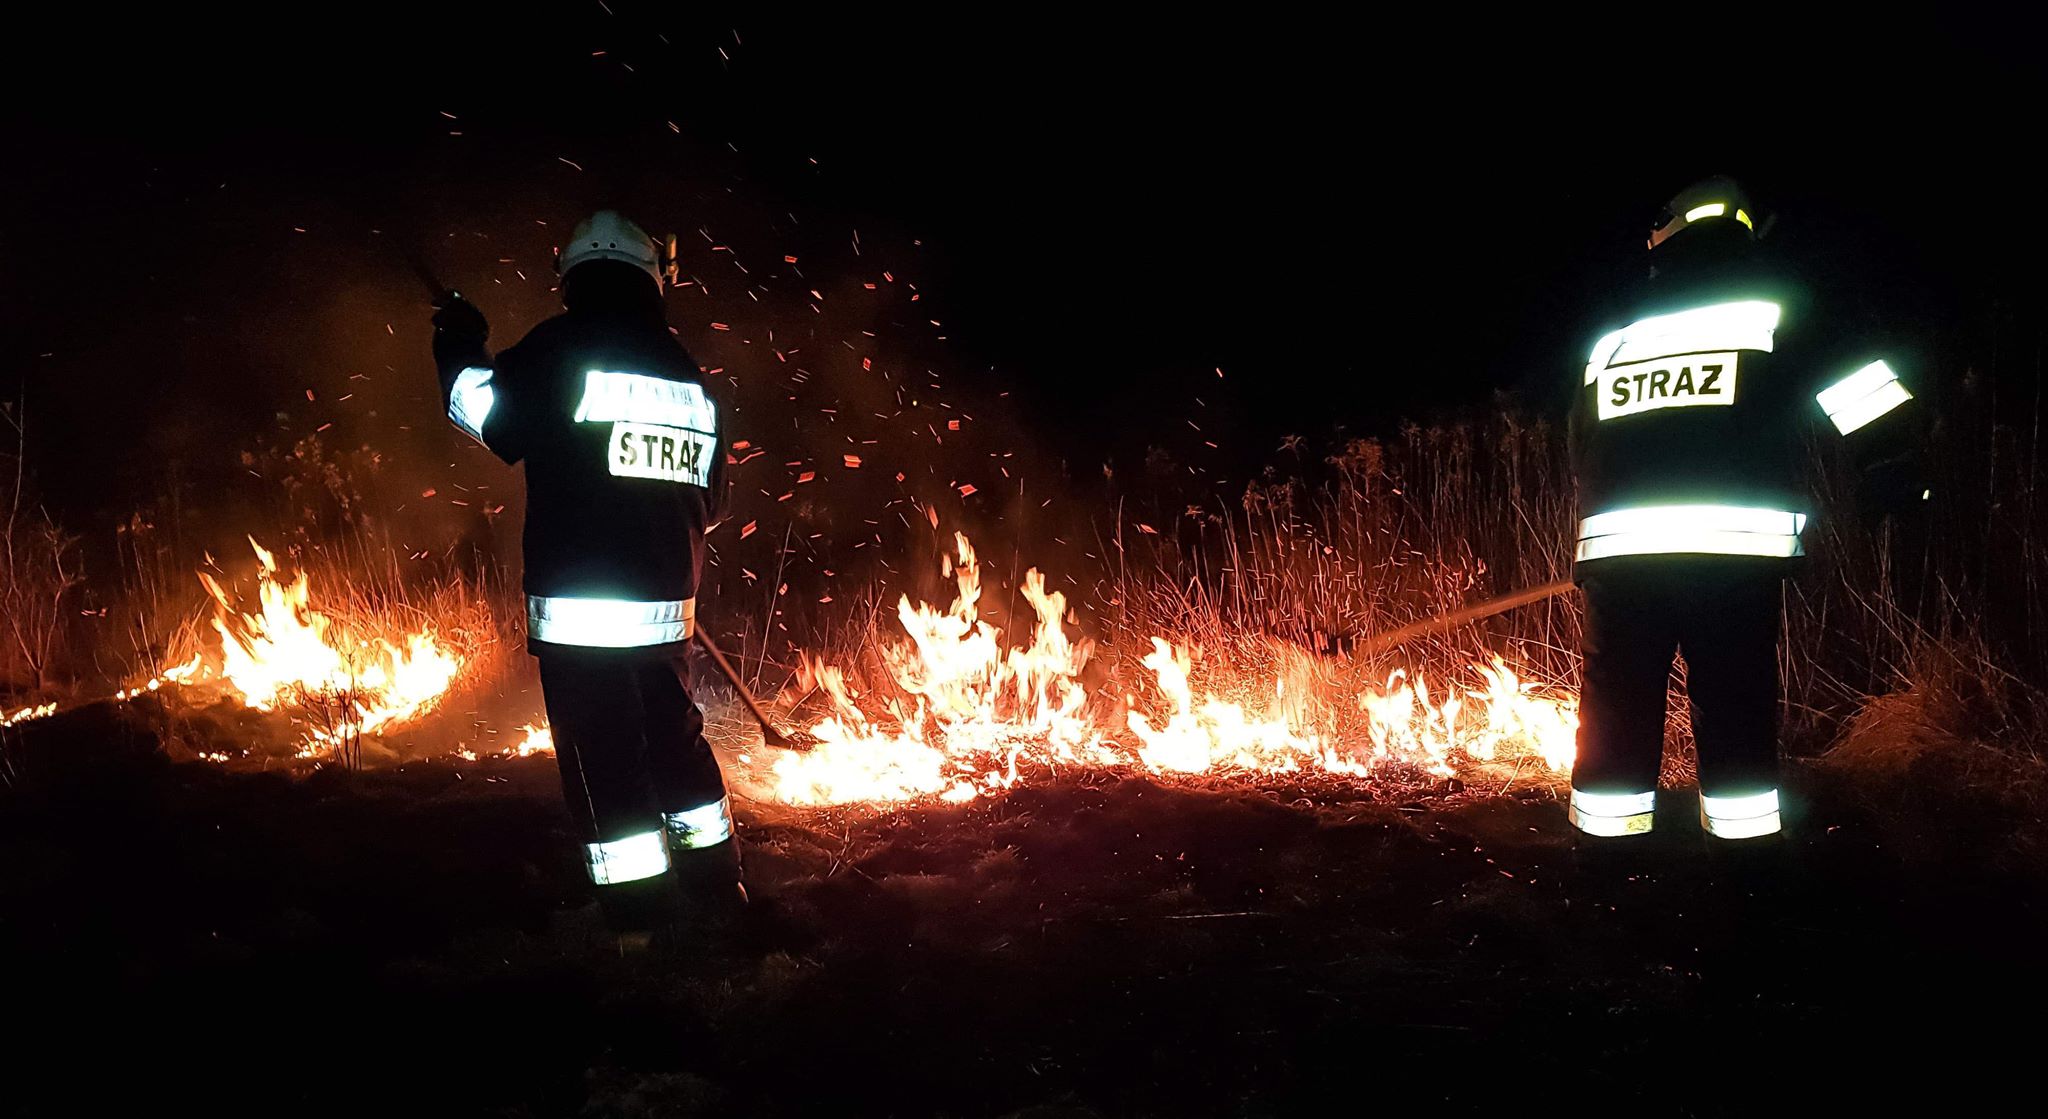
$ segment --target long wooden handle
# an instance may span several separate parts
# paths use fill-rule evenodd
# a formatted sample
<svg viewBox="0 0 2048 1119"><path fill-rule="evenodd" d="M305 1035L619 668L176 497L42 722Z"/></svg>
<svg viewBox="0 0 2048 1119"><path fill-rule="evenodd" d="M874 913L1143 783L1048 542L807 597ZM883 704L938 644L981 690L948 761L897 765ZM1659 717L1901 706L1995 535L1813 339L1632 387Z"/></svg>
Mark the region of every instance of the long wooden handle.
<svg viewBox="0 0 2048 1119"><path fill-rule="evenodd" d="M1549 599L1576 589L1572 580L1560 580L1497 597L1368 637L1354 646L1353 656L1368 656L1375 655L1419 637L1443 631L1499 614L1518 607Z"/></svg>
<svg viewBox="0 0 2048 1119"><path fill-rule="evenodd" d="M739 675L720 650L710 639L703 629L696 628L692 635L702 650L708 655L720 672L736 690L744 704L763 731L764 741L768 746L790 747L790 740L773 725Z"/></svg>

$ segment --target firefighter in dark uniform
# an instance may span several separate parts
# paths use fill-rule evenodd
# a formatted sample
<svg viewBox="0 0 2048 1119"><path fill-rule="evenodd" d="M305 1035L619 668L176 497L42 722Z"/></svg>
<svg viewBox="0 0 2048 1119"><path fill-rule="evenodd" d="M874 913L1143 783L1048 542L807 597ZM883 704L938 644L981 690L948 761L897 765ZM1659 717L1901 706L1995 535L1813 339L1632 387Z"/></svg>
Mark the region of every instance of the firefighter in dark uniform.
<svg viewBox="0 0 2048 1119"><path fill-rule="evenodd" d="M660 255L652 238L616 213L604 210L580 225L558 256L564 312L493 358L486 349L488 326L476 307L451 294L436 313L434 350L450 420L507 463L525 463L528 497L523 556L529 650L537 659L564 791L584 843L584 863L614 929L631 934L665 927L690 907L718 911L741 897L738 856L723 778L703 731L703 716L686 688L682 654L693 630L707 534L723 516L728 497L722 415L664 318Z"/></svg>
<svg viewBox="0 0 2048 1119"><path fill-rule="evenodd" d="M1587 362L1570 429L1580 517L1574 575L1585 593L1584 682L1568 818L1587 837L1625 837L1650 832L1665 722L1667 682L1675 651L1684 654L1698 757L1701 822L1707 835L1730 841L1756 840L1781 831L1776 728L1781 584L1802 547L1809 509L1800 467L1804 431L1825 422L1852 440L1870 441L1913 397L1881 354L1786 347L1813 328L1805 299L1777 277L1758 251L1755 208L1733 181L1714 177L1685 190L1660 216L1649 239L1651 275L1624 326L1599 339Z"/></svg>

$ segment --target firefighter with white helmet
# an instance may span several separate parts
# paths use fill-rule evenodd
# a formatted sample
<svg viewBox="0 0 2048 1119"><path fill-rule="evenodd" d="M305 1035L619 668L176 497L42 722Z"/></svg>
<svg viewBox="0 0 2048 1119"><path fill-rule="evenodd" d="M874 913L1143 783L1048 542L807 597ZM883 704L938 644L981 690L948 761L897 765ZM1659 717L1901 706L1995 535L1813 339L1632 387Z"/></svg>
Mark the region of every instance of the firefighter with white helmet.
<svg viewBox="0 0 2048 1119"><path fill-rule="evenodd" d="M665 320L661 247L639 227L608 209L582 222L558 252L564 313L539 324L519 343L491 357L485 317L452 292L436 312L434 348L449 418L506 463L525 463L528 504L523 550L529 649L537 658L565 795L583 839L584 863L613 927L639 941L697 910L725 909L744 896L723 777L703 733L703 716L687 690L681 655L693 630L707 534L723 516L728 496L723 412Z"/></svg>
<svg viewBox="0 0 2048 1119"><path fill-rule="evenodd" d="M1572 418L1572 454L1580 504L1575 572L1586 600L1581 725L1568 812L1586 847L1628 843L1651 830L1665 723L1667 683L1675 652L1684 653L1698 759L1700 821L1707 836L1745 846L1778 834L1782 826L1776 733L1781 585L1803 545L1811 507L1801 479L1802 433L1817 425L1866 444L1899 419L1912 394L1883 354L1825 343L1805 302L1760 254L1758 210L1735 182L1718 176L1686 188L1653 223L1648 242L1650 275L1623 326L1601 337L1588 356Z"/></svg>

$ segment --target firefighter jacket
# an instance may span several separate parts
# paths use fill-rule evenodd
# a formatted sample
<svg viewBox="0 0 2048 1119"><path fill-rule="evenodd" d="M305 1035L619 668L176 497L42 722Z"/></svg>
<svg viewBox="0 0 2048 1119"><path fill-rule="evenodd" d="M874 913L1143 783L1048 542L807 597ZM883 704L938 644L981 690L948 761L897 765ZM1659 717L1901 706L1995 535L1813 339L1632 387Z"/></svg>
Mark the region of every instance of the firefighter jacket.
<svg viewBox="0 0 2048 1119"><path fill-rule="evenodd" d="M1801 537L1810 513L1802 466L1805 433L1819 423L1856 440L1913 397L1883 354L1821 341L1811 303L1796 286L1780 280L1746 242L1708 238L1706 229L1686 233L1653 253L1659 266L1619 328L1603 335L1590 351L1572 415L1571 440L1580 516L1575 557L1579 569L1613 559L1657 555L1717 555L1790 558L1803 554Z"/></svg>
<svg viewBox="0 0 2048 1119"><path fill-rule="evenodd" d="M699 368L664 323L657 309L575 309L539 324L522 340L491 359L480 336L437 336L435 347L449 419L507 463L525 463L528 499L523 551L529 646L536 653L555 647L627 649L669 653L691 636L706 547L704 536L723 517L728 492L722 412L703 386Z"/></svg>

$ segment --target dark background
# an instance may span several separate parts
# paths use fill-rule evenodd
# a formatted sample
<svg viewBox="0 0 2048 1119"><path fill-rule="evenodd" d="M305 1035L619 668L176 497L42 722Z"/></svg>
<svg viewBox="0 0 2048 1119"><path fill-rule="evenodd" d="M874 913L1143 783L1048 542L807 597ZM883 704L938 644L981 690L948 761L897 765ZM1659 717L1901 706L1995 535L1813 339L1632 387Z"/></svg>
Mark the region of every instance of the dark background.
<svg viewBox="0 0 2048 1119"><path fill-rule="evenodd" d="M811 352L873 334L897 395L927 369L952 409L980 408L987 455L1030 453L1061 464L1069 488L1160 445L1226 488L1267 459L1282 435L1387 431L1403 419L1465 414L1504 391L1552 409L1613 293L1638 269L1646 218L1688 179L1721 171L1747 180L1788 259L1944 376L1957 377L1988 346L2030 345L2042 290L2038 126L2043 74L2019 29L1948 18L1873 27L1867 18L1804 27L1764 12L1646 13L1638 20L1503 22L1469 12L1332 22L1273 13L1139 19L1097 9L768 15L597 2L532 7L272 7L139 26L131 17L16 39L7 84L0 396L28 398L31 461L50 500L75 518L122 515L164 488L167 471L205 482L252 442L319 430L431 468L468 454L438 425L426 352L425 297L405 258L417 254L484 305L501 346L553 309L548 250L580 213L610 203L682 236L686 266L704 287L671 296L672 317L702 362L725 369L742 397L734 434L775 430L767 350L816 313ZM801 426L784 462L839 454ZM866 281L899 299L847 318Z"/></svg>

